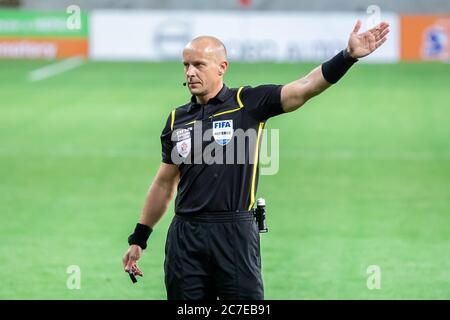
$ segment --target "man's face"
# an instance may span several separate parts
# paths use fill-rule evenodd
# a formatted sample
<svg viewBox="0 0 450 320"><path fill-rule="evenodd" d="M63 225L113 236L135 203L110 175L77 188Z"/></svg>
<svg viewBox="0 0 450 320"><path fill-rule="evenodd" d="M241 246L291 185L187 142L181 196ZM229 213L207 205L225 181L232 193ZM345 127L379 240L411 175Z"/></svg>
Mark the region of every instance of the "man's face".
<svg viewBox="0 0 450 320"><path fill-rule="evenodd" d="M221 81L223 73L221 64L214 53L215 52L209 52L201 48L186 47L183 52L183 60L184 70L189 90L194 96L202 96L206 95L215 89Z"/></svg>

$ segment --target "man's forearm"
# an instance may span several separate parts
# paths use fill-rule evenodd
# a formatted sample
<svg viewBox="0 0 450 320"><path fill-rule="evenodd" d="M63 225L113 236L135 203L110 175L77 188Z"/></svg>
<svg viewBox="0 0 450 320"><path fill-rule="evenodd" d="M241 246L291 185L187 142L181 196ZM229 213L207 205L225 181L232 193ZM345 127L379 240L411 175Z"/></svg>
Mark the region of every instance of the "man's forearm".
<svg viewBox="0 0 450 320"><path fill-rule="evenodd" d="M331 59L325 62L311 71L305 78L307 82L306 93L306 101L313 97L321 93L338 81L357 60L349 55L347 49L346 49L341 52Z"/></svg>
<svg viewBox="0 0 450 320"><path fill-rule="evenodd" d="M283 110L286 112L291 112L299 108L307 101L313 97L319 94L331 86L331 83L327 82L322 74L322 70L321 66L318 66L309 73L309 74L302 78L292 82L286 85L282 88L281 97Z"/></svg>
<svg viewBox="0 0 450 320"><path fill-rule="evenodd" d="M179 180L179 172L176 165L161 163L159 170L151 186L145 199L144 207L140 218L139 223L137 223L133 233L128 238L129 245L137 245L141 247L141 249L146 249L148 240L152 232L155 225L159 221L166 211Z"/></svg>
<svg viewBox="0 0 450 320"><path fill-rule="evenodd" d="M322 71L322 66L320 65L311 71L305 78L299 80L301 81L302 80L306 82L305 95L305 97L306 101L317 95L321 93L331 86L332 84L327 81L324 77Z"/></svg>
<svg viewBox="0 0 450 320"><path fill-rule="evenodd" d="M302 106L306 102L313 97L321 93L342 78L348 70L357 60L349 55L348 51L344 50L314 69L306 76L300 79L283 86L281 93L281 99L283 110L286 112L290 112L295 110Z"/></svg>
<svg viewBox="0 0 450 320"><path fill-rule="evenodd" d="M172 198L176 185L168 182L161 181L155 180L152 184L146 197L144 205L139 222L139 223L144 224L152 228L161 218L167 210L169 204Z"/></svg>

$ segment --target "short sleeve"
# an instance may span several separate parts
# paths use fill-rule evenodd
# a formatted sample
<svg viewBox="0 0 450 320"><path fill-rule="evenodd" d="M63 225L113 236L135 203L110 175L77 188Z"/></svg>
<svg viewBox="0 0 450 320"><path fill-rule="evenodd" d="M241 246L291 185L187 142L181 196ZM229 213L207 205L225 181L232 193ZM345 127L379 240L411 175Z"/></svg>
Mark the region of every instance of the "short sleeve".
<svg viewBox="0 0 450 320"><path fill-rule="evenodd" d="M162 162L169 164L173 164L171 157L171 153L173 148L172 136L171 123L171 114L170 114L166 122L164 129L163 129L160 137L161 141L162 153Z"/></svg>
<svg viewBox="0 0 450 320"><path fill-rule="evenodd" d="M241 95L241 99L243 103L245 108L258 120L263 121L275 116L282 114L284 111L281 104L281 93L282 85L261 85L256 87L246 87L242 90Z"/></svg>

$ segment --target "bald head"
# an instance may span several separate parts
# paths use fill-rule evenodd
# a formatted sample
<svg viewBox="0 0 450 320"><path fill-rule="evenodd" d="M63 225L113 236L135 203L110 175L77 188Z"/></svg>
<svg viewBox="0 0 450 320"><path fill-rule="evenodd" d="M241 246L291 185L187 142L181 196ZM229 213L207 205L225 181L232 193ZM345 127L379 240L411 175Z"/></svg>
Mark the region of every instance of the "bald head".
<svg viewBox="0 0 450 320"><path fill-rule="evenodd" d="M225 46L218 38L211 36L200 36L193 39L186 45L185 50L191 50L198 51L202 52L207 55L219 62L223 61L227 61L227 54Z"/></svg>
<svg viewBox="0 0 450 320"><path fill-rule="evenodd" d="M195 95L200 103L206 103L210 98L215 96L219 92L223 85L223 77L228 67L227 54L224 44L217 38L210 36L201 36L193 39L186 45L183 51L183 64L185 68L185 74L190 92Z"/></svg>

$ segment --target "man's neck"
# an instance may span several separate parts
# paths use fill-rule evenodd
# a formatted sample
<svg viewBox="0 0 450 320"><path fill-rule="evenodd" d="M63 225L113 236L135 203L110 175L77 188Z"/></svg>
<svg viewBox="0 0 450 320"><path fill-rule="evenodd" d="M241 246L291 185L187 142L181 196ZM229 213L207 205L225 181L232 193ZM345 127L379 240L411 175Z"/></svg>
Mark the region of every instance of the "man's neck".
<svg viewBox="0 0 450 320"><path fill-rule="evenodd" d="M202 104L207 104L207 103L210 99L214 97L219 93L223 86L223 85L222 81L216 88L215 90L208 94L203 96L196 96L196 99L197 103Z"/></svg>

